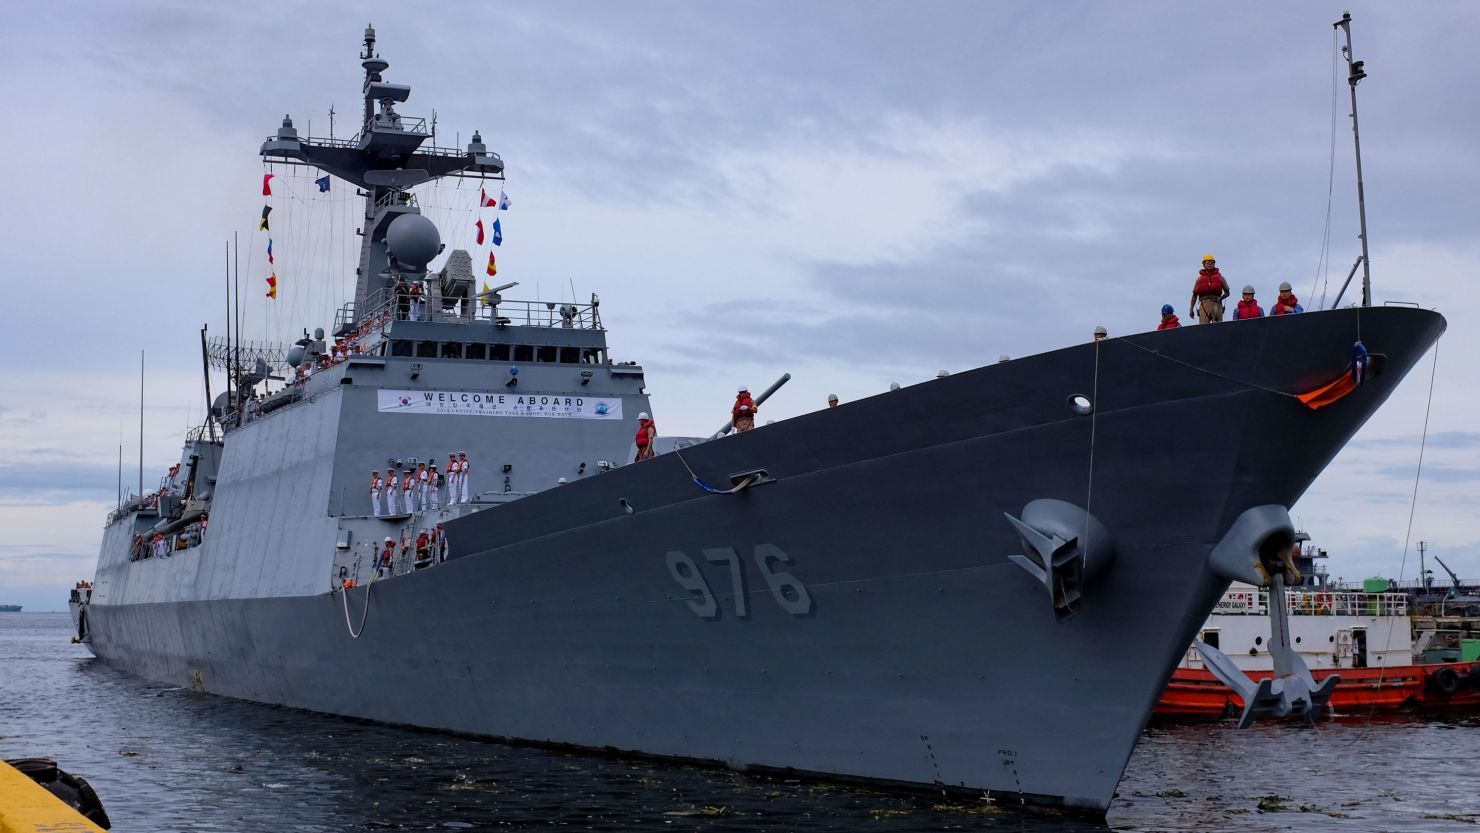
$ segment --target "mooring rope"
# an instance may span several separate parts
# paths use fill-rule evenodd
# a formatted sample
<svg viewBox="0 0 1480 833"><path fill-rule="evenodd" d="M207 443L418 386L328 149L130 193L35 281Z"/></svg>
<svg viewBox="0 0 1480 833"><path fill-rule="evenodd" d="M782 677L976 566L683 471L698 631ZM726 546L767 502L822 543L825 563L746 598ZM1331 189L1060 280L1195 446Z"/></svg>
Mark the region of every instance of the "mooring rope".
<svg viewBox="0 0 1480 833"><path fill-rule="evenodd" d="M1127 339L1122 338L1116 340L1130 345L1160 358L1208 375L1251 388L1267 392L1279 396L1300 400L1298 395L1261 385L1245 380L1240 379L1208 369L1174 357Z"/></svg>
<svg viewBox="0 0 1480 833"><path fill-rule="evenodd" d="M366 598L358 633L351 623L348 607L348 587L342 586L339 589L341 593L344 613L347 628L352 638L358 639L363 632L368 616L368 611L370 604L370 597L373 586L379 574L373 574L370 581L366 586Z"/></svg>
<svg viewBox="0 0 1480 833"><path fill-rule="evenodd" d="M693 482L704 491L718 495L733 495L758 482L762 478L759 473L751 474L728 490L720 489L710 484L697 475L682 456L679 450L675 449L673 453L680 461L688 472Z"/></svg>

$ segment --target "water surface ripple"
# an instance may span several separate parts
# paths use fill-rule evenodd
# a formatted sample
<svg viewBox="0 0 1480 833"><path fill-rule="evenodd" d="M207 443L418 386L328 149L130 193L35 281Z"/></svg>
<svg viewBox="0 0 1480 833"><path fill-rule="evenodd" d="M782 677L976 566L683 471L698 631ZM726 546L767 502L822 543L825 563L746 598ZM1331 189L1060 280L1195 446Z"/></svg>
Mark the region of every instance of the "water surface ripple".
<svg viewBox="0 0 1480 833"><path fill-rule="evenodd" d="M197 694L131 677L96 660L82 647L68 643L72 625L65 614L0 614L0 757L49 756L94 784L119 831L231 831L235 833L451 830L480 831L556 827L587 830L836 831L1010 830L1049 833L1096 830L1157 831L1480 830L1480 717L1337 719L1309 728L1271 725L1240 732L1228 722L1155 725L1142 737L1105 824L841 786L685 766L580 755L393 728Z"/></svg>

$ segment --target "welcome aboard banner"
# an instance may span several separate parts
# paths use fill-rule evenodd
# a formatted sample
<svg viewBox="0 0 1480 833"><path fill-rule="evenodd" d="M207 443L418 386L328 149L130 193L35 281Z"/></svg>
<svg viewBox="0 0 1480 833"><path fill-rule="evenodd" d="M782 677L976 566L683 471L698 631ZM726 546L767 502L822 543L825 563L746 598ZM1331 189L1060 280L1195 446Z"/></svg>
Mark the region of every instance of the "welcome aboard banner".
<svg viewBox="0 0 1480 833"><path fill-rule="evenodd" d="M622 400L618 398L594 398L577 396L541 395L455 391L411 390L377 390L378 412L488 416L568 418L604 420L622 420Z"/></svg>

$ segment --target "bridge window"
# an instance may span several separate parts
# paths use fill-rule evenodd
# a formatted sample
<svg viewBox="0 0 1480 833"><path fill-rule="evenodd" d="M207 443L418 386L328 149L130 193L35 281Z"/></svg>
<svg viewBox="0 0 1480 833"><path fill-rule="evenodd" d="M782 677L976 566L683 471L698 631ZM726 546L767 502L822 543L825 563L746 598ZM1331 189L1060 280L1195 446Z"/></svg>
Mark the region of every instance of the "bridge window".
<svg viewBox="0 0 1480 833"><path fill-rule="evenodd" d="M513 353L513 361L517 363L528 363L534 361L534 347L531 345L515 345Z"/></svg>
<svg viewBox="0 0 1480 833"><path fill-rule="evenodd" d="M436 358L438 353L438 342L432 341L421 341L417 343L417 349L416 356L422 358Z"/></svg>
<svg viewBox="0 0 1480 833"><path fill-rule="evenodd" d="M557 348L553 346L539 346L537 349L537 361L547 363L553 363L557 361Z"/></svg>
<svg viewBox="0 0 1480 833"><path fill-rule="evenodd" d="M394 340L391 344L391 355L401 357L410 357L413 353L413 343L409 340Z"/></svg>
<svg viewBox="0 0 1480 833"><path fill-rule="evenodd" d="M561 347L559 350L559 362L575 364L580 362L580 348L572 347Z"/></svg>
<svg viewBox="0 0 1480 833"><path fill-rule="evenodd" d="M458 359L462 358L463 345L460 343L448 342L441 345L441 358L448 359Z"/></svg>
<svg viewBox="0 0 1480 833"><path fill-rule="evenodd" d="M504 362L510 360L510 345L504 344L495 344L490 347L489 360Z"/></svg>
<svg viewBox="0 0 1480 833"><path fill-rule="evenodd" d="M465 358L472 360L482 360L486 358L486 345L479 343L471 343L466 346L466 353Z"/></svg>
<svg viewBox="0 0 1480 833"><path fill-rule="evenodd" d="M604 350L600 348L584 348L582 352L582 363L598 365L603 364L605 360L604 355Z"/></svg>

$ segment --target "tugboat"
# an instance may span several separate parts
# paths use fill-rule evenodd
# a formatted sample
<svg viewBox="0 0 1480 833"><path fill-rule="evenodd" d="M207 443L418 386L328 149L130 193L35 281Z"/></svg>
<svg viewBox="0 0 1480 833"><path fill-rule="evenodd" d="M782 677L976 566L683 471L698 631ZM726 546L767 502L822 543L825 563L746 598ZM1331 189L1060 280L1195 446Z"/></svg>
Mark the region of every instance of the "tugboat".
<svg viewBox="0 0 1480 833"><path fill-rule="evenodd" d="M1432 620L1416 635L1409 594L1389 591L1384 579L1371 580L1360 590L1334 586L1320 563L1327 551L1308 545L1309 536L1299 531L1292 559L1302 579L1284 598L1292 649L1319 685L1333 677L1339 679L1327 702L1331 715L1349 717L1402 711L1480 709L1480 641L1454 638L1432 627ZM1274 678L1278 646L1273 638L1269 591L1238 582L1226 592L1177 667L1155 710L1158 716L1228 717L1242 712L1246 704L1236 691L1225 684L1201 653L1210 647L1222 653L1252 682Z"/></svg>
<svg viewBox="0 0 1480 833"><path fill-rule="evenodd" d="M218 342L203 351L228 380L207 424L188 434L177 469L154 494L135 497L109 515L93 586L76 607L96 656L136 675L235 698L435 730L963 794L1103 815L1140 733L1188 643L1233 580L1268 585L1294 541L1290 507L1442 333L1447 323L1433 311L1367 306L1130 335L985 366L726 436L676 440L634 463L636 416L653 412L643 367L610 351L598 301L557 305L505 299L513 284L475 291L469 252L456 249L433 271L443 246L414 189L447 176L502 183L506 166L475 131L466 149L436 147L424 121L398 114L411 88L387 81L373 30L364 33L363 121L353 139L302 137L289 118L260 148L271 166L308 166L365 194L357 288L331 330L273 349ZM456 492L431 484L423 504L419 464L437 461L451 449ZM409 476L416 485L387 506L372 488L371 470ZM1180 449L1200 448L1195 468ZM273 375L292 381L268 394Z"/></svg>

